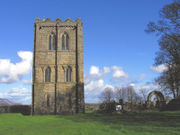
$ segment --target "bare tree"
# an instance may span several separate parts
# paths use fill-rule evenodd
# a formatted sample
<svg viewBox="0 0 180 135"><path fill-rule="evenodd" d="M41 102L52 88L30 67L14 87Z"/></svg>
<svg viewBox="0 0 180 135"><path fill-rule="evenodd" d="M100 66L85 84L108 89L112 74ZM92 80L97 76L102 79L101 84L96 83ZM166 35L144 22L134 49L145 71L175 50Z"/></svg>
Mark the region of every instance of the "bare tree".
<svg viewBox="0 0 180 135"><path fill-rule="evenodd" d="M101 93L99 97L99 99L103 102L109 102L114 99L114 93L112 89L113 88L107 87L101 92Z"/></svg>
<svg viewBox="0 0 180 135"><path fill-rule="evenodd" d="M114 95L116 96L114 96L117 102L118 101L120 100L118 99L123 99L123 101L127 102L128 101L130 103L141 102L142 99L140 95L138 95L132 86L129 86L125 87L116 87L115 90Z"/></svg>
<svg viewBox="0 0 180 135"><path fill-rule="evenodd" d="M127 89L128 98L128 102L133 103L134 95L135 97L136 93L133 87L131 86L127 86L126 91Z"/></svg>
<svg viewBox="0 0 180 135"><path fill-rule="evenodd" d="M141 102L142 98L141 99L140 95L137 94L133 87L134 86L127 86L126 89L128 98L128 102L132 104L137 102Z"/></svg>
<svg viewBox="0 0 180 135"><path fill-rule="evenodd" d="M125 87L116 87L115 90L114 94L115 92L115 98L118 103L121 98L124 102L125 101L127 100L127 92Z"/></svg>
<svg viewBox="0 0 180 135"><path fill-rule="evenodd" d="M162 72L160 76L157 80L164 90L169 92L169 94L173 93L174 98L175 98L180 95L180 20L179 22L180 14L180 1L178 0L173 0L175 1L170 4L166 5L161 9L160 14L161 19L157 23L151 22L150 21L147 28L145 31L148 33L157 33L158 36L160 36L159 45L160 49L157 53L155 61L155 65L162 65L162 64L166 65L167 69L166 71Z"/></svg>
<svg viewBox="0 0 180 135"><path fill-rule="evenodd" d="M142 101L142 97L138 94L136 93L134 96L133 102L136 103L141 103Z"/></svg>
<svg viewBox="0 0 180 135"><path fill-rule="evenodd" d="M139 88L139 93L142 98L143 101L146 101L148 96L148 94L150 90L145 88L141 88L140 90Z"/></svg>

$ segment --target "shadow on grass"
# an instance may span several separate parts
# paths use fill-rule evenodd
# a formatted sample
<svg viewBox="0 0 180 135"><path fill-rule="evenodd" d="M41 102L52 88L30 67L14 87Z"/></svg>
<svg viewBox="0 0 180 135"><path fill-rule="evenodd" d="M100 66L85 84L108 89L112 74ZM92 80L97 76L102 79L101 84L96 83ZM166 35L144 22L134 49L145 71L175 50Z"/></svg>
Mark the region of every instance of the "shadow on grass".
<svg viewBox="0 0 180 135"><path fill-rule="evenodd" d="M171 127L175 128L180 126L180 111L175 111L177 112L157 112L135 113L117 114L105 114L93 113L79 114L70 116L66 116L63 118L77 122L81 122L79 123L86 122L100 122L100 123L109 125L110 124L114 125L112 128L121 128L118 126L114 126L116 125L120 125L135 126L140 126L165 127ZM61 116L56 116L59 117Z"/></svg>

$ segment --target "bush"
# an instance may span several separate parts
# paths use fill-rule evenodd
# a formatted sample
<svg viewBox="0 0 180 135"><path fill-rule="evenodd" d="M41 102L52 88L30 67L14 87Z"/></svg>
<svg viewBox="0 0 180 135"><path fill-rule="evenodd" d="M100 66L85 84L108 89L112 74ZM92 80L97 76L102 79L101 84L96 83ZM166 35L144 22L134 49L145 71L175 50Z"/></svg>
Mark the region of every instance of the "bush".
<svg viewBox="0 0 180 135"><path fill-rule="evenodd" d="M100 104L99 108L99 112L107 113L111 113L116 111L116 104L114 100L113 100L109 102L106 101L101 104Z"/></svg>

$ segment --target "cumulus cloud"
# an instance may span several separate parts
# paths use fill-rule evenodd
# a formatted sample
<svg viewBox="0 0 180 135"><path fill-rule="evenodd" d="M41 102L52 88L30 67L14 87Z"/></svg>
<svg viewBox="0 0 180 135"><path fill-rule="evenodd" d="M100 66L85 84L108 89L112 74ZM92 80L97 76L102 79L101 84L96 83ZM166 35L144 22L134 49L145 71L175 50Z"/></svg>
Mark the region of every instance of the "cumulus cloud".
<svg viewBox="0 0 180 135"><path fill-rule="evenodd" d="M104 80L100 79L101 80L93 80L87 84L85 84L85 99L87 103L93 103L97 102L95 103L99 102L99 96L102 91L107 87L109 87L113 89L115 88L111 85L107 84L104 83Z"/></svg>
<svg viewBox="0 0 180 135"><path fill-rule="evenodd" d="M15 64L10 61L10 59L0 59L0 83L11 83L19 81L24 75L28 74L31 70L32 56L32 52L28 51L20 51L17 53L18 55L21 59L21 61L16 63Z"/></svg>
<svg viewBox="0 0 180 135"><path fill-rule="evenodd" d="M114 75L112 75L115 80L128 78L128 75L124 72L122 68L117 66L113 66L112 68L113 74Z"/></svg>
<svg viewBox="0 0 180 135"><path fill-rule="evenodd" d="M31 90L29 90L26 88L21 87L19 88L13 88L8 91L4 92L1 92L0 94L0 98L9 99L10 101L14 101L16 102L25 104L26 103L30 103L31 99Z"/></svg>
<svg viewBox="0 0 180 135"><path fill-rule="evenodd" d="M94 79L98 80L103 78L106 77L107 74L110 73L110 68L108 67L104 67L104 70L100 72L99 67L93 65L93 66L90 67L89 75L88 73L87 75L86 73L85 78L88 78L92 80L93 79Z"/></svg>
<svg viewBox="0 0 180 135"><path fill-rule="evenodd" d="M128 78L128 75L124 72L122 68L117 66L107 67L103 67L103 70L99 70L101 69L97 66L94 66L94 65L90 67L90 70L88 74L85 74L84 78L85 86L85 96L86 102L98 102L98 97L101 92L107 87L111 87L113 89L115 88L112 85L105 83L105 79L106 80L108 75L111 75L112 79L115 80L113 79L120 80L118 79Z"/></svg>
<svg viewBox="0 0 180 135"><path fill-rule="evenodd" d="M146 75L144 74L139 75L137 78L130 78L128 74L124 71L122 67L118 66L105 67L101 68L97 67L99 66L91 66L90 68L89 73L84 75L85 89L85 98L86 102L90 103L91 102L98 102L99 100L99 98L98 98L101 92L107 87L109 87L113 89L111 90L115 90L115 86L110 84L114 83L117 84L118 82L118 87L127 86L127 85L132 86L137 90L141 88L153 89L157 88L154 84L138 85L136 84L138 83L146 78Z"/></svg>
<svg viewBox="0 0 180 135"><path fill-rule="evenodd" d="M89 82L90 80L94 80L94 79L96 80L103 79L109 74L113 75L112 76L112 79L115 80L119 80L126 79L128 78L128 74L124 72L122 68L118 66L107 67L103 67L103 71L102 69L101 72L98 66L94 66L94 65L90 67L90 69L89 74L85 74L85 82Z"/></svg>
<svg viewBox="0 0 180 135"><path fill-rule="evenodd" d="M157 73L161 73L167 70L167 66L163 64L156 66L151 66L150 69L155 72Z"/></svg>
<svg viewBox="0 0 180 135"><path fill-rule="evenodd" d="M110 73L111 71L112 70L108 67L104 67L104 73Z"/></svg>
<svg viewBox="0 0 180 135"><path fill-rule="evenodd" d="M128 84L133 87L136 85L133 83Z"/></svg>
<svg viewBox="0 0 180 135"><path fill-rule="evenodd" d="M85 85L85 90L87 91L100 90L104 87L104 82L101 78L100 80L94 81L93 80L89 82L89 83Z"/></svg>
<svg viewBox="0 0 180 135"><path fill-rule="evenodd" d="M99 73L99 67L95 66L91 66L90 70L90 74L93 75L98 75Z"/></svg>

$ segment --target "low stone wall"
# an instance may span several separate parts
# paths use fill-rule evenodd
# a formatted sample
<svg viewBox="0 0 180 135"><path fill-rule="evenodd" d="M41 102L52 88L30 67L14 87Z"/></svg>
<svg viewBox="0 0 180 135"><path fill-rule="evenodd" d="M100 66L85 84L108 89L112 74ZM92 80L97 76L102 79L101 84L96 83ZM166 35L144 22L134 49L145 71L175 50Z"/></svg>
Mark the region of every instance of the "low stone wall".
<svg viewBox="0 0 180 135"><path fill-rule="evenodd" d="M0 113L8 113L9 111L9 106L0 106Z"/></svg>
<svg viewBox="0 0 180 135"><path fill-rule="evenodd" d="M175 99L173 99L170 101L169 102L166 106L166 110L180 110L180 96Z"/></svg>
<svg viewBox="0 0 180 135"><path fill-rule="evenodd" d="M13 105L11 106L0 106L0 113L20 113L24 115L30 115L31 113L31 106L29 105Z"/></svg>
<svg viewBox="0 0 180 135"><path fill-rule="evenodd" d="M101 104L96 103L98 104L93 103L95 104L91 103L87 103L89 104L85 104L85 110L88 111L97 111L99 109L99 105Z"/></svg>

